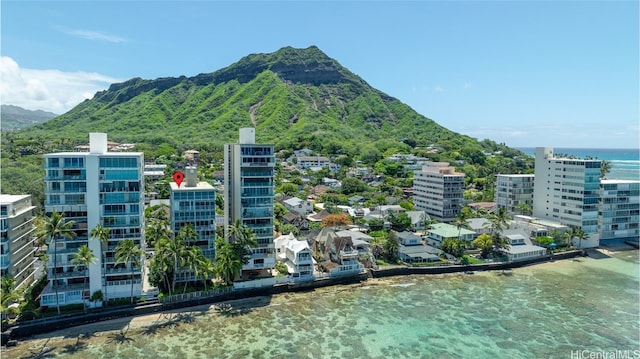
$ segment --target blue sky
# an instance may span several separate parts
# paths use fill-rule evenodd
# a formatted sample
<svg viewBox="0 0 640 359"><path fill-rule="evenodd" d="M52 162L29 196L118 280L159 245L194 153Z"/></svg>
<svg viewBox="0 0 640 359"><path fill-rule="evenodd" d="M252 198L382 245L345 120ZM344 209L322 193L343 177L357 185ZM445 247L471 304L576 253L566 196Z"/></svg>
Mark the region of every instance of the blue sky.
<svg viewBox="0 0 640 359"><path fill-rule="evenodd" d="M1 103L62 113L111 84L135 77L149 79L211 72L234 63L250 53L269 53L285 46L304 48L315 45L376 88L396 98L449 129L480 139L487 138L516 148L533 146L639 148L639 10L637 1L253 1L109 1L1 1Z"/></svg>

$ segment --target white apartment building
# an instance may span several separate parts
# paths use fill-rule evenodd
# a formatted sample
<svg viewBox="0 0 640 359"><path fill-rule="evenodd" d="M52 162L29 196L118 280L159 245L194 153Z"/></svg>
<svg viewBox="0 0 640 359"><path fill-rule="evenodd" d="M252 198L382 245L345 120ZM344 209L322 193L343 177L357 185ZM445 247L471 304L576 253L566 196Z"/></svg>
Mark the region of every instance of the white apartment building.
<svg viewBox="0 0 640 359"><path fill-rule="evenodd" d="M599 245L598 222L598 215L600 184L600 174L601 160L590 160L570 158L555 158L552 148L538 147L535 153L535 174L533 208L533 216L543 219L547 219L557 221L567 226L581 228L590 238L581 242L583 247L595 247Z"/></svg>
<svg viewBox="0 0 640 359"><path fill-rule="evenodd" d="M305 169L313 167L328 167L331 163L329 157L319 156L298 156L296 165L298 168Z"/></svg>
<svg viewBox="0 0 640 359"><path fill-rule="evenodd" d="M200 248L207 259L214 260L215 256L216 220L216 195L214 187L210 183L198 181L197 172L197 167L186 167L184 180L179 187L174 181L170 183L171 190L170 197L171 221L171 227L174 233L178 234L184 225L191 224L197 233L197 238L196 240L186 244L190 246L196 246ZM195 280L189 275L177 278L179 280Z"/></svg>
<svg viewBox="0 0 640 359"><path fill-rule="evenodd" d="M533 201L534 181L535 175L531 174L497 174L495 193L494 196L497 208L504 208L508 213L517 214L522 214L522 211L517 207L522 204L525 204L532 208L533 206Z"/></svg>
<svg viewBox="0 0 640 359"><path fill-rule="evenodd" d="M414 200L415 210L423 210L431 218L443 222L452 222L461 211L464 201L464 182L465 174L456 172L454 167L449 166L447 162L429 162L427 166L423 166L421 171L414 171L414 179L413 183L414 191Z"/></svg>
<svg viewBox="0 0 640 359"><path fill-rule="evenodd" d="M109 152L107 148L107 135L103 133L90 133L89 152L69 152L45 154L45 213L50 216L53 211L64 214L65 220L75 222L73 229L76 235L73 239L60 239L55 246L48 246L49 262L47 263L49 283L42 292L41 305L46 306L56 305L55 290L53 286L57 284L59 305L83 303L83 298L87 298L100 289L106 299L119 298L129 298L131 291L132 280L134 285L134 295L140 295L142 268L131 268L130 263L115 265L115 251L118 244L125 239L131 239L144 250L144 181L143 174L144 158L141 152ZM70 259L81 245L88 245L97 259L88 269L87 280L89 284L89 292L84 288L85 271L81 269L76 270ZM108 244L103 254L99 240L90 238L90 231L100 224L110 230ZM103 274L103 263L107 265Z"/></svg>
<svg viewBox="0 0 640 359"><path fill-rule="evenodd" d="M0 194L0 232L1 236L0 245L0 272L2 277L9 276L15 278L15 288L26 288L38 278L34 278L35 267L34 266L36 259L34 255L37 250L36 244L34 220L35 218L34 212L35 208L32 204L31 195L16 195Z"/></svg>
<svg viewBox="0 0 640 359"><path fill-rule="evenodd" d="M625 241L631 240L638 241L640 234L639 224L640 222L640 181L636 180L623 180L607 179L600 182L600 216L599 220L600 232L600 245L622 244Z"/></svg>
<svg viewBox="0 0 640 359"><path fill-rule="evenodd" d="M224 181L224 197L225 237L229 227L238 220L251 229L256 236L258 247L253 249L253 253L248 263L242 267L244 271L256 271L273 269L275 267L274 238L274 184L275 158L273 145L255 143L255 128L241 128L238 143L224 145L224 162L225 166Z"/></svg>

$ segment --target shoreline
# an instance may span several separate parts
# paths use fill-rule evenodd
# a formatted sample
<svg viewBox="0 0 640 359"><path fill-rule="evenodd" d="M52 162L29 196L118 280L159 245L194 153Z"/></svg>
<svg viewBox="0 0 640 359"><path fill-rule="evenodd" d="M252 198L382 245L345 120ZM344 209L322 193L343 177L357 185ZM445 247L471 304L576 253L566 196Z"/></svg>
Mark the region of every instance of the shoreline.
<svg viewBox="0 0 640 359"><path fill-rule="evenodd" d="M20 338L14 339L15 347L9 347L3 346L0 351L5 355L15 351L24 351L26 345L30 349L37 349L46 350L52 346L56 348L69 348L75 346L83 345L82 341L87 340L100 342L111 341L124 341L128 340L127 334L137 335L168 327L179 326L193 321L196 317L208 315L234 315L245 311L275 305L270 302L269 296L259 295L207 304L171 309L145 314L122 317L64 328ZM369 278L363 282L349 284L345 286L360 285L373 285L393 281L393 276L385 277ZM574 261L574 257L570 258L543 261L526 265L519 268L535 266L550 266L556 262ZM615 253L638 250L626 245L606 248L606 253ZM458 275L466 275L463 271L453 273L439 274L439 276ZM289 295L295 295L295 292L283 292L280 299L285 298ZM597 251L608 257L599 247ZM336 284L324 288L341 286ZM486 272L498 272L495 270L487 270ZM423 276L425 274L409 274ZM32 354L38 356L37 352Z"/></svg>

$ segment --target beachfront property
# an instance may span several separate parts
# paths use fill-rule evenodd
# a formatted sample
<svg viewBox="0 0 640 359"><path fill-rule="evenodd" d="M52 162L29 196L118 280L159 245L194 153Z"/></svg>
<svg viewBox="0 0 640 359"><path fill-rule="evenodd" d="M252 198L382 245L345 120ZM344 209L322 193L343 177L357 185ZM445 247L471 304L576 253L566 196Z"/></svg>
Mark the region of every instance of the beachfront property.
<svg viewBox="0 0 640 359"><path fill-rule="evenodd" d="M640 220L640 181L636 180L626 180L604 179L600 183L600 215L599 219L600 235L600 245L607 245L620 244L626 241L638 241L640 234L639 224Z"/></svg>
<svg viewBox="0 0 640 359"><path fill-rule="evenodd" d="M274 236L274 179L275 163L274 146L267 144L255 144L255 128L240 128L238 144L224 144L224 163L225 167L224 180L224 196L225 234L226 238L230 226L239 221L254 232L258 245L253 249L248 264L243 265L243 271L265 271L273 269L275 265Z"/></svg>
<svg viewBox="0 0 640 359"><path fill-rule="evenodd" d="M321 259L318 264L319 268L325 271L331 276L338 276L351 275L360 273L364 270L364 266L358 260L360 253L353 241L352 237L347 235L341 237L332 227L325 227L315 236L311 240L313 251L321 254Z"/></svg>
<svg viewBox="0 0 640 359"><path fill-rule="evenodd" d="M211 260L215 260L216 218L216 195L214 187L207 182L198 181L197 172L197 167L187 166L184 172L185 177L180 186L175 182L170 182L170 190L171 228L176 235L180 232L185 225L191 225L198 236L194 240L187 242L187 246L197 246L206 258ZM191 272L185 270L175 279L178 281L188 281L197 280Z"/></svg>
<svg viewBox="0 0 640 359"><path fill-rule="evenodd" d="M144 156L142 152L110 152L107 147L107 133L90 133L89 152L69 152L44 154L45 184L45 214L50 217L52 212L64 214L65 221L74 221L73 230L77 236L70 239L58 239L57 244L48 246L49 260L47 264L49 282L41 294L40 305L45 306L81 303L97 291L102 291L105 300L109 299L130 297L132 280L134 295L141 292L142 266L132 268L130 263L115 265L115 251L118 244L129 238L144 250L144 178L143 174ZM71 261L72 256L82 245L87 245L96 257L96 262L89 265L88 272L81 268L76 269ZM90 238L90 231L100 224L111 231L103 254L100 240ZM85 287L85 279L88 283L89 291ZM59 294L56 302L56 288Z"/></svg>
<svg viewBox="0 0 640 359"><path fill-rule="evenodd" d="M427 166L423 166L421 170L414 172L414 176L413 185L415 194L413 198L415 207L414 210L422 210L433 219L438 221L447 223L455 220L456 216L460 214L464 201L464 173L455 172L455 168L450 166L445 162L429 162Z"/></svg>
<svg viewBox="0 0 640 359"><path fill-rule="evenodd" d="M35 254L37 250L36 243L34 220L35 218L35 207L32 203L31 195L18 195L0 194L0 232L1 236L0 245L0 272L2 277L12 277L15 281L14 288L26 288L34 282L35 265L36 259Z"/></svg>
<svg viewBox="0 0 640 359"><path fill-rule="evenodd" d="M547 251L546 248L530 244L522 234L509 234L505 236L509 242L509 248L499 250L506 255L509 261L516 261L528 259L545 256Z"/></svg>
<svg viewBox="0 0 640 359"><path fill-rule="evenodd" d="M509 213L514 214L525 214L519 206L526 205L531 209L533 205L534 181L535 175L531 174L498 174L497 176L494 195L496 204L498 209L503 208Z"/></svg>
<svg viewBox="0 0 640 359"><path fill-rule="evenodd" d="M440 245L445 239L457 239L471 242L475 237L475 232L464 228L459 228L455 226L445 223L436 223L431 225L427 232L427 239L436 245Z"/></svg>
<svg viewBox="0 0 640 359"><path fill-rule="evenodd" d="M535 153L535 174L533 208L533 216L543 219L554 220L571 227L581 228L590 238L580 241L575 241L575 244L586 248L599 246L598 218L600 187L600 176L601 160L590 159L562 158L555 157L552 148L538 147Z"/></svg>
<svg viewBox="0 0 640 359"><path fill-rule="evenodd" d="M280 236L274 240L277 260L282 262L287 266L288 272L292 279L297 280L313 280L314 264L311 249L307 241L303 240L297 240L293 234L289 233L290 234Z"/></svg>

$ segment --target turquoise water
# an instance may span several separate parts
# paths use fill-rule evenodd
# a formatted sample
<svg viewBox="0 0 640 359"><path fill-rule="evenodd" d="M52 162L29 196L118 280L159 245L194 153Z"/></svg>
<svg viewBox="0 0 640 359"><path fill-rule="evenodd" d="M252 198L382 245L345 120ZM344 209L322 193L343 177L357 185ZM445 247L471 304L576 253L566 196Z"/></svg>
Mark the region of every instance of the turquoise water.
<svg viewBox="0 0 640 359"><path fill-rule="evenodd" d="M596 149L574 148L554 148L554 154L564 154L574 156L578 158L585 158L589 157L599 159L606 160L611 163L611 170L607 176L610 179L619 179L640 180L640 149ZM535 148L517 148L521 151L530 156L535 156Z"/></svg>
<svg viewBox="0 0 640 359"><path fill-rule="evenodd" d="M3 354L9 357L33 357L44 349L49 355L62 358L412 358L542 358L571 357L571 351L586 350L591 352L640 349L639 273L638 250L614 253L613 257L601 259L584 258L537 265L505 272L485 272L473 274L395 277L368 281L359 285L330 287L308 292L286 294L252 300L250 307L237 302L222 310L196 312L151 327L129 329L124 334L112 332L29 341Z"/></svg>

